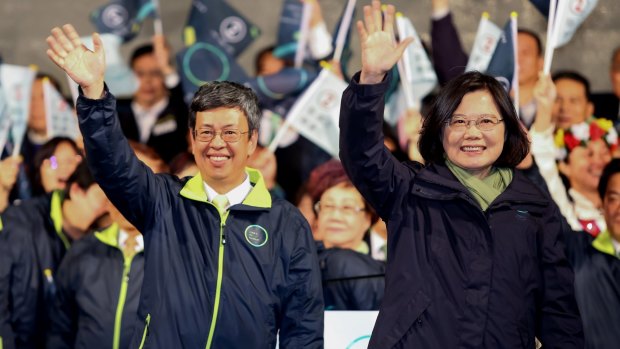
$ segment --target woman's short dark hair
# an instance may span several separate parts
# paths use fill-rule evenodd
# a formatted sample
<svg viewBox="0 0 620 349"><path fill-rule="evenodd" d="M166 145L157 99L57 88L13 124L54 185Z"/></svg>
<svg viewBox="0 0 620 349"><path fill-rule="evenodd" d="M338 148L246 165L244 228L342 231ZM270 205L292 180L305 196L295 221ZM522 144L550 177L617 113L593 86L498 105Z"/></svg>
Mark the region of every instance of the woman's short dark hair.
<svg viewBox="0 0 620 349"><path fill-rule="evenodd" d="M499 167L514 167L522 161L529 151L529 142L525 131L518 118L513 104L504 88L494 77L473 71L465 73L452 80L441 89L430 110L428 115L424 120L419 139L419 150L426 163L443 163L445 151L443 147L443 132L448 122L466 94L477 91L486 91L490 93L505 125L505 140L502 152L493 165Z"/></svg>

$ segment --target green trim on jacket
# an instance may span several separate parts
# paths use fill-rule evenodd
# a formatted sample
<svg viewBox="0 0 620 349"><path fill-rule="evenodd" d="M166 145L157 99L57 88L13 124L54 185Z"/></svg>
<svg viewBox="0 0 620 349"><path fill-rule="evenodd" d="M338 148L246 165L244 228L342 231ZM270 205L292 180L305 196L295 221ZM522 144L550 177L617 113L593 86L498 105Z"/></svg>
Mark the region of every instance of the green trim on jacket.
<svg viewBox="0 0 620 349"><path fill-rule="evenodd" d="M606 254L619 258L616 254L612 239L608 229L606 229L598 235L592 243L592 246L599 251Z"/></svg>
<svg viewBox="0 0 620 349"><path fill-rule="evenodd" d="M250 206L262 208L271 208L272 202L271 196L265 185L261 173L257 170L246 166L246 170L249 175L251 184L254 186L248 195L244 200L243 204ZM207 203L208 201L207 195L204 189L203 180L200 173L191 178L187 182L180 192L183 197L193 200Z"/></svg>
<svg viewBox="0 0 620 349"><path fill-rule="evenodd" d="M69 240L66 235L62 230L63 222L62 207L62 203L64 200L64 192L57 190L52 192L50 207L50 215L56 232L59 237L67 250L70 248L70 244Z"/></svg>

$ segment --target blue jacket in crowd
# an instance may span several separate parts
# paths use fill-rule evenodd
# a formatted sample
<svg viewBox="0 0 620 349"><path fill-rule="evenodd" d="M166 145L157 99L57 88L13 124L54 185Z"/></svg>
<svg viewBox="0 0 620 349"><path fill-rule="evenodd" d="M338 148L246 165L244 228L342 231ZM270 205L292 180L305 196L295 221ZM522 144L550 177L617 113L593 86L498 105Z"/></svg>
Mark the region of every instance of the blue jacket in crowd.
<svg viewBox="0 0 620 349"><path fill-rule="evenodd" d="M27 200L18 205L9 207L2 215L2 227L0 231L0 348L7 349L43 348L45 341L45 336L49 322L49 309L52 304L55 291L54 278L59 265L70 245L70 240L62 230L62 208L63 192L56 191L51 194Z"/></svg>
<svg viewBox="0 0 620 349"><path fill-rule="evenodd" d="M155 174L136 158L121 131L115 109L115 98L108 91L101 100L90 100L80 96L77 108L88 163L96 179L108 197L124 216L145 236L145 273L138 315L138 324L131 348L274 348L278 331L280 348L321 348L323 344L323 304L320 273L316 250L308 224L296 208L284 200L272 200L258 171L247 168L253 188L242 204L234 205L224 214L220 214L214 205L208 202L200 174L190 179L179 179L171 175Z"/></svg>
<svg viewBox="0 0 620 349"><path fill-rule="evenodd" d="M50 317L51 321L47 342L47 349L119 349L128 348L136 323L137 311L144 274L144 259L142 251L126 258L118 244L119 226L114 224L108 228L89 235L74 243L60 265L56 278L56 295Z"/></svg>
<svg viewBox="0 0 620 349"><path fill-rule="evenodd" d="M545 349L583 348L583 332L573 286L573 273L564 252L559 210L518 170L505 191L484 211L470 193L443 164L423 166L397 162L383 144L382 123L385 93L389 78L377 85L359 85L359 73L344 93L341 106L340 132L340 156L350 178L364 197L387 223L389 252L385 293L369 347L373 348L473 348L535 348L534 337L540 338Z"/></svg>

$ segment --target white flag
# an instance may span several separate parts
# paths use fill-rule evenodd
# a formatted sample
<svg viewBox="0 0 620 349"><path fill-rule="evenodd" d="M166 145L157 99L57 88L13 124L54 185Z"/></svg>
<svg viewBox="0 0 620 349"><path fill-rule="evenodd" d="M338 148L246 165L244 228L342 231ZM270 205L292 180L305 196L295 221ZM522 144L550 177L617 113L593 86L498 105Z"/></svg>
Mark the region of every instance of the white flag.
<svg viewBox="0 0 620 349"><path fill-rule="evenodd" d="M348 85L341 79L326 69L323 69L315 80L296 102L287 115L287 123L296 128L298 132L334 157L338 158L339 148L339 126L340 102L342 94Z"/></svg>
<svg viewBox="0 0 620 349"><path fill-rule="evenodd" d="M4 94L2 91L2 87L0 84L0 155L3 150L7 140L10 127L10 120L9 116L7 112L7 106Z"/></svg>
<svg viewBox="0 0 620 349"><path fill-rule="evenodd" d="M562 46L569 42L578 28L594 9L597 4L598 0L560 0L557 4L557 9L556 16L554 20L554 35L556 35L554 43L554 49Z"/></svg>
<svg viewBox="0 0 620 349"><path fill-rule="evenodd" d="M480 20L480 21L471 53L465 70L468 71L479 71L484 73L487 69L499 40L500 40L502 33L502 29L489 20L489 14L485 11Z"/></svg>
<svg viewBox="0 0 620 349"><path fill-rule="evenodd" d="M37 71L31 68L7 64L2 64L0 67L0 84L2 88L7 106L6 112L8 113L11 123L11 135L14 145L14 155L18 155L26 131L30 109L31 95L32 85Z"/></svg>
<svg viewBox="0 0 620 349"><path fill-rule="evenodd" d="M412 98L419 106L421 101L426 95L432 91L437 84L437 77L430 60L423 46L420 38L410 20L401 13L397 13L396 18L398 33L401 39L411 37L415 40L405 49L402 59L405 76L399 77L410 83Z"/></svg>
<svg viewBox="0 0 620 349"><path fill-rule="evenodd" d="M73 109L64 98L54 87L50 82L49 79L44 79L43 86L47 132L48 138L59 137L59 136L68 137L75 140L79 138L80 135L78 127L77 117L74 112Z"/></svg>

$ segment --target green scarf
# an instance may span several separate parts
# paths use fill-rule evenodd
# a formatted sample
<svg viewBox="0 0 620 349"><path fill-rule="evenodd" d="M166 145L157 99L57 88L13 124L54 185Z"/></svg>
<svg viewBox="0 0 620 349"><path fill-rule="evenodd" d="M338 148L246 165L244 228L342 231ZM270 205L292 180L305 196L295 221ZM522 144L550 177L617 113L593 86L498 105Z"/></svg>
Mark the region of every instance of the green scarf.
<svg viewBox="0 0 620 349"><path fill-rule="evenodd" d="M470 192L485 212L488 207L506 188L512 180L513 176L513 171L508 168L502 168L492 167L490 172L484 179L480 179L474 176L464 169L456 165L448 159L446 157L446 165L455 176Z"/></svg>

